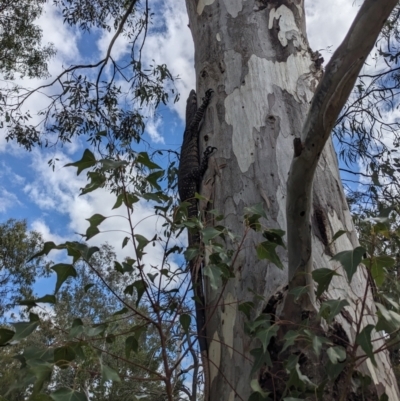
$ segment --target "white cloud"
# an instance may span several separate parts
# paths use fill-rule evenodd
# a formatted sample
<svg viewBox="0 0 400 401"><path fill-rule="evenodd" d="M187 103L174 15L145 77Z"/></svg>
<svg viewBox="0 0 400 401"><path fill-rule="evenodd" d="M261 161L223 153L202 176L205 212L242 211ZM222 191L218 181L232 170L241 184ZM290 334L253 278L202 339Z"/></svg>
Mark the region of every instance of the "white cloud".
<svg viewBox="0 0 400 401"><path fill-rule="evenodd" d="M111 55L114 60L118 60L130 53L130 46L129 41L124 35L119 35L117 39L116 39L114 43L111 51ZM107 54L109 46L112 40L115 35L115 30L108 31L102 30L98 32L100 32L100 36L97 41L96 44L99 51L98 59L100 60L105 58Z"/></svg>
<svg viewBox="0 0 400 401"><path fill-rule="evenodd" d="M165 142L163 137L162 136L159 132L159 130L163 123L163 120L159 117L157 117L153 119L149 119L146 123L146 131L154 143L160 143L164 144Z"/></svg>
<svg viewBox="0 0 400 401"><path fill-rule="evenodd" d="M80 56L77 44L80 37L80 31L64 23L62 15L59 8L50 3L45 3L42 14L39 19L38 22L43 32L43 44L52 43L57 50L56 58L50 61L49 66L52 73L56 74L60 72L59 63L66 64L64 63L71 64L75 63L82 57Z"/></svg>
<svg viewBox="0 0 400 401"><path fill-rule="evenodd" d="M305 3L307 28L307 32L311 48L315 51L318 50L323 54L325 61L325 66L333 53L343 40L349 29L359 9L360 1L348 0L333 0L329 1L323 0L306 0ZM326 50L330 47L330 51Z"/></svg>
<svg viewBox="0 0 400 401"><path fill-rule="evenodd" d="M162 22L166 28L161 31L150 31L143 52L144 59L147 64L151 64L153 59L158 64L165 63L174 77L180 77L173 82L181 96L179 103L174 104L170 101L169 106L177 111L183 121L185 113L186 101L191 89L195 88L194 53L194 47L191 33L188 24L188 18L184 1L166 0L160 4L157 10L156 17L164 18Z"/></svg>
<svg viewBox="0 0 400 401"><path fill-rule="evenodd" d="M56 234L52 233L50 229L43 218L40 219L36 219L32 222L31 227L32 230L39 232L42 236L42 237L45 242L52 241L56 244L59 244L64 242L68 240L70 240L70 238L66 237L62 237Z"/></svg>
<svg viewBox="0 0 400 401"><path fill-rule="evenodd" d="M0 187L0 212L5 212L10 208L15 206L16 205L21 205L21 204L16 195L10 192L6 189L4 187Z"/></svg>

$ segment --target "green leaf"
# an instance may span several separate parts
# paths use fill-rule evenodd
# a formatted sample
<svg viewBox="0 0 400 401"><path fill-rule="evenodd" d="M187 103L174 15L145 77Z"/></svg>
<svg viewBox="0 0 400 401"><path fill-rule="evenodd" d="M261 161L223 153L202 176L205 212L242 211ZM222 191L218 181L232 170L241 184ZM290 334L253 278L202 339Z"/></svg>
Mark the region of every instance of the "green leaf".
<svg viewBox="0 0 400 401"><path fill-rule="evenodd" d="M81 191L80 196L91 192L99 188L103 187L106 181L106 177L101 173L100 173L96 171L94 172L90 172L87 174L90 181L84 188L81 188Z"/></svg>
<svg viewBox="0 0 400 401"><path fill-rule="evenodd" d="M76 356L76 355L73 349L69 346L63 346L58 348L54 349L54 362L59 368L64 369L68 368L70 364L70 362L74 360Z"/></svg>
<svg viewBox="0 0 400 401"><path fill-rule="evenodd" d="M137 297L136 306L138 306L140 301L142 297L145 292L146 288L148 287L147 283L142 280L138 280L133 283L133 287L135 287L137 291Z"/></svg>
<svg viewBox="0 0 400 401"><path fill-rule="evenodd" d="M46 303L55 304L56 302L56 297L53 295L46 295L42 297L35 300L36 303Z"/></svg>
<svg viewBox="0 0 400 401"><path fill-rule="evenodd" d="M190 247L189 249L188 247L184 253L184 254L186 261L190 261L197 257L197 256L201 254L201 253L198 247Z"/></svg>
<svg viewBox="0 0 400 401"><path fill-rule="evenodd" d="M77 175L78 175L84 170L88 168L92 167L96 164L96 160L94 155L90 150L86 149L83 154L82 158L78 161L73 163L69 163L64 166L65 167L71 166L76 167L77 167Z"/></svg>
<svg viewBox="0 0 400 401"><path fill-rule="evenodd" d="M117 199L113 207L112 208L112 209L116 209L120 207L122 204L124 200L124 195L123 193L119 195L118 195Z"/></svg>
<svg viewBox="0 0 400 401"><path fill-rule="evenodd" d="M68 278L69 277L76 277L77 275L75 268L70 264L65 264L61 263L55 265L50 268L55 271L57 275L57 280L56 284L55 293L57 293L61 286Z"/></svg>
<svg viewBox="0 0 400 401"><path fill-rule="evenodd" d="M97 227L90 226L86 231L86 240L88 240L101 232L100 231Z"/></svg>
<svg viewBox="0 0 400 401"><path fill-rule="evenodd" d="M261 341L263 347L263 351L266 352L269 344L272 338L275 337L279 329L279 325L273 325L269 327L257 331L257 332L255 336L257 338Z"/></svg>
<svg viewBox="0 0 400 401"><path fill-rule="evenodd" d="M37 315L30 313L30 321L28 322L24 322L12 323L12 325L15 329L15 333L12 339L13 342L18 342L30 335L39 325L39 319Z"/></svg>
<svg viewBox="0 0 400 401"><path fill-rule="evenodd" d="M375 367L376 365L377 367L376 362L374 356L373 350L373 346L371 340L371 333L374 328L374 326L370 324L369 323L356 337L356 344L360 345L363 350L365 353L371 360Z"/></svg>
<svg viewBox="0 0 400 401"><path fill-rule="evenodd" d="M66 242L66 247L68 251L68 255L74 257L73 262L75 263L78 259L82 257L84 260L89 261L93 254L99 251L99 248L95 246L96 247L91 247L89 248L86 244L77 242Z"/></svg>
<svg viewBox="0 0 400 401"><path fill-rule="evenodd" d="M281 352L283 352L289 347L293 345L294 345L295 341L301 336L301 332L300 334L299 331L290 330L285 334L284 339L285 341L282 348Z"/></svg>
<svg viewBox="0 0 400 401"><path fill-rule="evenodd" d="M125 307L122 308L122 309L114 313L113 314L112 316L122 315L127 313L128 312L130 311Z"/></svg>
<svg viewBox="0 0 400 401"><path fill-rule="evenodd" d="M81 334L83 333L84 329L82 320L78 318L75 318L73 322L70 330L68 336L68 338L72 338L77 337Z"/></svg>
<svg viewBox="0 0 400 401"><path fill-rule="evenodd" d="M84 292L87 293L87 291L95 285L96 284L90 283L84 286Z"/></svg>
<svg viewBox="0 0 400 401"><path fill-rule="evenodd" d="M33 306L37 306L37 303L48 303L55 304L56 302L56 297L53 295L46 295L42 297L37 299L31 300L23 300L17 303L20 305L28 306L30 310Z"/></svg>
<svg viewBox="0 0 400 401"><path fill-rule="evenodd" d="M335 260L340 262L345 270L346 271L349 282L351 282L351 280L356 271L358 266L361 262L363 256L366 252L365 248L361 247L358 247L353 250L340 252L334 256L331 260Z"/></svg>
<svg viewBox="0 0 400 401"><path fill-rule="evenodd" d="M15 333L14 331L3 328L0 328L0 346L2 346L8 343L14 335Z"/></svg>
<svg viewBox="0 0 400 401"><path fill-rule="evenodd" d="M101 169L102 171L115 170L125 166L129 164L127 161L123 160L116 160L106 159L102 159L98 161L100 162L102 166Z"/></svg>
<svg viewBox="0 0 400 401"><path fill-rule="evenodd" d="M201 231L202 233L204 243L208 244L208 242L222 234L221 231L217 230L213 227L207 227Z"/></svg>
<svg viewBox="0 0 400 401"><path fill-rule="evenodd" d="M39 360L28 360L27 363L30 369L29 369L34 375L36 379L34 386L32 390L33 394L34 394L41 390L43 386L44 382L49 380L52 372L52 364Z"/></svg>
<svg viewBox="0 0 400 401"><path fill-rule="evenodd" d="M108 334L106 337L106 342L112 344L110 343L114 343L116 339L116 336L115 335L111 333L112 334Z"/></svg>
<svg viewBox="0 0 400 401"><path fill-rule="evenodd" d="M336 364L345 361L347 357L346 350L341 346L334 346L329 348L328 347L327 354L329 358L329 359L332 364Z"/></svg>
<svg viewBox="0 0 400 401"><path fill-rule="evenodd" d="M149 201L154 201L158 203L161 203L168 200L168 197L160 191L159 192L153 193L144 193L142 194L142 198Z"/></svg>
<svg viewBox="0 0 400 401"><path fill-rule="evenodd" d="M43 249L31 257L28 261L29 262L33 260L33 259L44 255L48 255L49 252L53 249L57 248L57 247L54 242L50 241L49 242L45 242L43 246Z"/></svg>
<svg viewBox="0 0 400 401"><path fill-rule="evenodd" d="M254 206L245 207L244 210L245 215L254 215L262 217L266 219L267 219L267 216L264 209L263 203L258 203L260 204L252 205Z"/></svg>
<svg viewBox="0 0 400 401"><path fill-rule="evenodd" d="M347 233L347 231L345 230L340 230L336 232L332 238L331 243L331 244L337 239L343 235Z"/></svg>
<svg viewBox="0 0 400 401"><path fill-rule="evenodd" d="M66 388L61 388L50 394L50 397L55 401L87 401L87 399L84 393L82 393Z"/></svg>
<svg viewBox="0 0 400 401"><path fill-rule="evenodd" d="M259 383L258 379L253 379L250 384L253 391L260 394L262 397L263 398L267 398L270 393L271 392L267 392L263 391Z"/></svg>
<svg viewBox="0 0 400 401"><path fill-rule="evenodd" d="M256 372L263 366L265 365L269 367L272 367L272 363L270 355L268 351L264 352L262 348L255 348L250 351L250 353L254 358L254 362L250 375L252 375Z"/></svg>
<svg viewBox="0 0 400 401"><path fill-rule="evenodd" d="M157 277L159 273L155 273L155 274L148 273L147 275L151 282L154 284L154 281L156 277Z"/></svg>
<svg viewBox="0 0 400 401"><path fill-rule="evenodd" d="M124 273L129 273L133 271L133 263L136 261L132 260L132 263L122 262L123 270Z"/></svg>
<svg viewBox="0 0 400 401"><path fill-rule="evenodd" d="M265 238L270 242L274 243L281 246L286 249L286 247L282 239L282 237L285 235L285 231L278 229L267 229L269 230L264 230L262 235Z"/></svg>
<svg viewBox="0 0 400 401"><path fill-rule="evenodd" d="M148 175L146 178L146 179L152 187L159 191L162 189L158 183L158 179L159 180L164 176L164 172L162 169L161 171L157 171Z"/></svg>
<svg viewBox="0 0 400 401"><path fill-rule="evenodd" d="M329 362L326 365L326 371L328 375L329 378L332 382L336 380L336 379L340 374L346 366L346 362L333 364L331 361L327 361Z"/></svg>
<svg viewBox="0 0 400 401"><path fill-rule="evenodd" d="M102 383L109 381L120 382L121 382L121 380L118 374L115 370L108 366L103 364L101 364L101 371Z"/></svg>
<svg viewBox="0 0 400 401"><path fill-rule="evenodd" d="M312 347L317 357L319 357L321 352L322 347L325 343L326 344L332 345L331 341L328 338L316 335L309 330L304 330L304 333L308 338L312 345Z"/></svg>
<svg viewBox="0 0 400 401"><path fill-rule="evenodd" d="M29 346L24 349L22 356L27 360L33 359L48 362L53 362L54 360L54 354L53 349L49 348L39 348L35 346Z"/></svg>
<svg viewBox="0 0 400 401"><path fill-rule="evenodd" d="M379 287L382 286L386 276L385 268L389 268L395 265L395 259L385 255L369 258L364 259L363 262L366 266L370 268L372 276Z"/></svg>
<svg viewBox="0 0 400 401"><path fill-rule="evenodd" d="M338 299L339 300L329 300L322 303L320 308L319 315L323 317L328 323L332 323L331 322L336 315L340 313L342 309L346 306L349 306L349 304L346 300L342 300Z"/></svg>
<svg viewBox="0 0 400 401"><path fill-rule="evenodd" d="M254 308L254 303L252 302L246 302L239 304L238 309L238 310L244 313L248 319L250 319L251 313L251 312Z"/></svg>
<svg viewBox="0 0 400 401"><path fill-rule="evenodd" d="M390 334L395 332L400 329L400 315L392 310L388 310L385 306L379 303L376 303L377 309L378 321L376 327L376 331L381 331L383 330Z"/></svg>
<svg viewBox="0 0 400 401"><path fill-rule="evenodd" d="M139 345L138 341L135 336L128 336L130 337L126 338L125 345L125 354L128 359L130 356L131 351L133 351L135 353L139 352L138 351Z"/></svg>
<svg viewBox="0 0 400 401"><path fill-rule="evenodd" d="M123 240L122 245L122 249L127 245L130 238L129 237L125 237Z"/></svg>
<svg viewBox="0 0 400 401"><path fill-rule="evenodd" d="M180 317L180 322L184 331L185 331L187 334L189 329L191 321L191 316L187 314L182 314Z"/></svg>
<svg viewBox="0 0 400 401"><path fill-rule="evenodd" d="M47 394L41 393L36 395L35 394L34 398L28 400L31 401L52 401L52 398ZM0 396L0 401L3 401L1 397ZM3 400L5 401L5 399Z"/></svg>
<svg viewBox="0 0 400 401"><path fill-rule="evenodd" d="M327 291L333 277L338 275L335 270L330 269L326 268L322 268L320 269L314 270L312 273L312 277L314 281L318 284L318 288L316 294L317 298L321 296L323 292Z"/></svg>
<svg viewBox="0 0 400 401"><path fill-rule="evenodd" d="M136 163L142 164L148 168L151 169L160 169L162 168L150 160L149 156L148 156L147 152L141 152L140 154L139 152L137 159L136 158Z"/></svg>
<svg viewBox="0 0 400 401"><path fill-rule="evenodd" d="M130 209L133 210L133 204L139 202L139 198L135 195L130 193L125 193L123 197L123 201L126 206Z"/></svg>
<svg viewBox="0 0 400 401"><path fill-rule="evenodd" d="M91 327L86 327L85 330L85 334L89 337L94 337L104 333L107 327L106 324L101 324Z"/></svg>
<svg viewBox="0 0 400 401"><path fill-rule="evenodd" d="M144 253L143 252L143 249L151 242L148 240L143 236L139 234L135 234L134 236L138 244L137 247L137 251L140 255L141 257Z"/></svg>
<svg viewBox="0 0 400 401"><path fill-rule="evenodd" d="M99 225L107 218L105 217L100 214L94 214L93 216L85 220L89 221L91 227L92 226L97 227Z"/></svg>
<svg viewBox="0 0 400 401"><path fill-rule="evenodd" d="M303 294L308 294L308 286L300 286L302 287L298 287L292 288L289 292L289 294L295 295L294 296L296 303Z"/></svg>
<svg viewBox="0 0 400 401"><path fill-rule="evenodd" d="M275 264L278 268L283 269L284 269L284 267L279 257L276 253L276 250L277 244L266 241L259 244L258 243L257 250L257 255L260 260L266 259Z"/></svg>
<svg viewBox="0 0 400 401"><path fill-rule="evenodd" d="M204 275L208 277L210 281L209 282L212 289L216 290L221 287L222 281L222 277L221 279L222 274L221 269L214 265L207 265L204 269Z"/></svg>
<svg viewBox="0 0 400 401"><path fill-rule="evenodd" d="M121 264L119 262L115 261L114 262L114 270L115 270L121 273L122 274L124 274L124 269L123 269Z"/></svg>

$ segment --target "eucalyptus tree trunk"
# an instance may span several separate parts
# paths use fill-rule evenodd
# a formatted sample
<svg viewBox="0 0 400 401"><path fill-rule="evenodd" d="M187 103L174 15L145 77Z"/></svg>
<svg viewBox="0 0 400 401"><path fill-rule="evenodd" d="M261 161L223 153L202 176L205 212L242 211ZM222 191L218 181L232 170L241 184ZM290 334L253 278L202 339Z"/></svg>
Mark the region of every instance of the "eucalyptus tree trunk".
<svg viewBox="0 0 400 401"><path fill-rule="evenodd" d="M304 198L306 226L311 238L301 238L302 242L296 242L302 231L287 225L288 177L292 161L300 160L304 146L313 147L303 129L316 90L323 76L319 55L311 51L307 40L303 0L186 0L190 25L195 47L195 64L198 97L203 96L208 87L216 91L207 111L200 138L200 151L209 145L217 147L214 163L210 163L203 185L202 195L213 200L211 207L225 216L223 224L239 236L244 236L244 207L262 203L269 219L264 222L269 228L279 228L289 232L289 252L281 249L278 253L286 269L280 270L272 264L258 258L254 247L263 240L260 235L252 231L248 233L234 266L234 276L220 291L213 291L208 285L206 304L209 365L210 373L209 384L211 400L246 400L250 394L250 374L253 359L249 352L255 345L244 330L245 316L238 309L239 303L257 300L256 310L259 314L266 309L268 300L289 284L289 255L292 250L290 279L296 281L298 277L308 277L311 269L326 267L338 269L342 276L336 276L332 282L328 296L333 299L346 299L350 304L347 314L339 315L336 320L352 343L356 332L354 327L360 302L364 295L367 283L367 273L360 267L353 278L350 287L339 264L330 260L338 252L358 247L357 237L341 183L336 156L330 138L324 138L320 151L315 157L316 172L307 177L313 182L312 195L300 194ZM400 399L396 382L386 353L376 354L377 368L368 360L359 369L371 377L378 395L385 390L391 401ZM323 86L334 91L325 109L324 119L332 106L339 107L343 97L347 97L354 83L350 80L345 82L347 86L328 75ZM337 59L350 58L350 71L356 76L370 50L364 49L365 54L356 54L354 61L343 48ZM280 311L294 319L301 311L287 303ZM368 293L365 313L371 315L375 312L372 296ZM291 180L296 179L296 168L313 168L301 163L292 167ZM331 244L332 237L340 229L348 232ZM309 304L301 304L304 309L316 308L316 301L311 298ZM323 129L331 129L331 120L336 118L333 112ZM388 15L378 15L380 29ZM304 268L305 275L296 276L296 267ZM394 7L396 0L369 3L390 3L386 8ZM312 187L300 180L297 187ZM358 36L353 38L352 46L357 45ZM295 194L291 193L294 202L299 202ZM264 299L254 297L254 293L262 295ZM370 41L372 47L378 33ZM369 25L370 20L359 22Z"/></svg>

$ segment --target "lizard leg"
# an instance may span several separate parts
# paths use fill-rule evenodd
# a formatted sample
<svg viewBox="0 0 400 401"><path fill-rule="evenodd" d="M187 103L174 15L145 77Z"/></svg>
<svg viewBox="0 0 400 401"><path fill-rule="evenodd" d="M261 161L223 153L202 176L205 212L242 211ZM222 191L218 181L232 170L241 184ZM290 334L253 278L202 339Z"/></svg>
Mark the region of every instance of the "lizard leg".
<svg viewBox="0 0 400 401"><path fill-rule="evenodd" d="M203 101L201 105L197 110L195 115L190 123L189 130L189 132L196 133L198 132L199 126L202 119L209 103L213 92L215 92L211 89L208 89L205 94L205 97L202 99Z"/></svg>
<svg viewBox="0 0 400 401"><path fill-rule="evenodd" d="M208 167L208 162L209 158L214 151L218 149L216 147L208 146L205 150L203 154L203 158L202 159L197 173L200 178L201 179L204 175Z"/></svg>

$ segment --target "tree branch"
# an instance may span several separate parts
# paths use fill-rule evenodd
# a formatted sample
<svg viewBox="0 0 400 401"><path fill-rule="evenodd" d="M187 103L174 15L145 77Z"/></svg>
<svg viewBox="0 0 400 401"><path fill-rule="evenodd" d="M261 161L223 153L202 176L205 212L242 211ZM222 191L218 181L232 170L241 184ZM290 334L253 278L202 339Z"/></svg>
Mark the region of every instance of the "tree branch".
<svg viewBox="0 0 400 401"><path fill-rule="evenodd" d="M312 246L310 222L312 191L312 184L318 160L338 116L353 88L359 73L379 34L386 20L398 2L397 0L365 0L344 40L332 57L326 68L325 73L317 89L301 133L301 145L292 161L287 184L287 227L289 258L289 282L290 288L309 285L309 294L312 300L314 292L311 279L312 263ZM312 308L312 302L304 299L301 304L304 309Z"/></svg>

